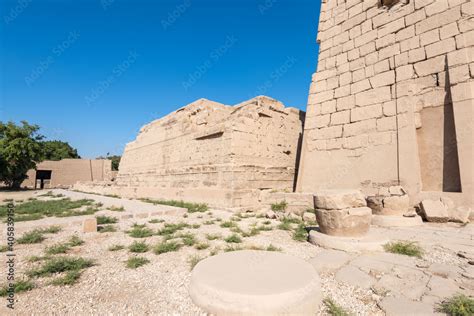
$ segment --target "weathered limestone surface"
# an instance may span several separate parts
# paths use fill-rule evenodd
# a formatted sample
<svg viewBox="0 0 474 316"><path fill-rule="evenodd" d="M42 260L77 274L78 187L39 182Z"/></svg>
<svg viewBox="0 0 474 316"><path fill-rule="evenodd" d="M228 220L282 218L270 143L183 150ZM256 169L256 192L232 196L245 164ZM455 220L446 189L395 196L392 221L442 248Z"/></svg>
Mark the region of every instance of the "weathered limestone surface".
<svg viewBox="0 0 474 316"><path fill-rule="evenodd" d="M299 141L302 136L304 113L294 108L287 108L281 103L273 99L261 96L234 106L229 106L203 99L197 101L143 127L136 140L127 145L122 158L116 182L110 190L122 196L164 199L180 199L193 202L203 202L215 206L227 208L238 208L258 205L260 192L269 189L293 191L295 173Z"/></svg>
<svg viewBox="0 0 474 316"><path fill-rule="evenodd" d="M320 279L315 269L307 262L289 255L276 252L254 251L245 250L220 254L206 259L198 263L192 272L189 293L194 303L201 307L207 312L216 315L302 315L313 314L321 303L322 295Z"/></svg>
<svg viewBox="0 0 474 316"><path fill-rule="evenodd" d="M23 187L32 188L40 188L40 181L36 179L38 171L51 171L51 176L50 180L44 180L44 188L66 188L73 185L79 181L98 181L111 180L113 176L111 161L103 159L94 160L82 159L64 159L59 161L44 161L38 164L36 169L29 170L27 174L28 178L22 184Z"/></svg>
<svg viewBox="0 0 474 316"><path fill-rule="evenodd" d="M363 236L369 231L372 215L371 209L367 207L360 207L356 208L351 208L339 210L328 210L316 209L316 218L320 229L322 233L334 236Z"/></svg>
<svg viewBox="0 0 474 316"><path fill-rule="evenodd" d="M474 138L474 65L474 17L473 2L468 0L451 1L417 0L408 1L347 1L323 0L317 40L320 45L318 68L312 79L307 109L302 155L297 184L297 192L313 192L326 189L362 189L367 196L376 196L379 190L402 184L410 196L412 205L422 200L427 192L439 197L448 195L458 206L474 207L474 172L472 163Z"/></svg>
<svg viewBox="0 0 474 316"><path fill-rule="evenodd" d="M367 206L366 201L364 195L360 191L356 190L327 190L325 191L319 191L314 194L314 203L316 208L320 209L333 210L337 210L349 208L353 208Z"/></svg>

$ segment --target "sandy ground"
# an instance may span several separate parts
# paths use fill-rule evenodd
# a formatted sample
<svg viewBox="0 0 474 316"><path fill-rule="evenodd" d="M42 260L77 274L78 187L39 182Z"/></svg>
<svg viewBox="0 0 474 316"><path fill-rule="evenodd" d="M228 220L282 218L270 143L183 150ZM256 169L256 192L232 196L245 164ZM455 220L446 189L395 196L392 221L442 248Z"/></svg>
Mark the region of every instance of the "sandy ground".
<svg viewBox="0 0 474 316"><path fill-rule="evenodd" d="M233 216L230 212L213 210L208 213L197 213L185 215L160 216L167 223L183 223L201 225L195 228L190 227L182 231L194 234L200 242L206 242L211 246L204 250L198 250L193 247L182 247L179 251L156 255L152 251L138 255L149 259L150 263L135 270L126 268L124 263L129 257L136 256L126 249L114 252L107 250L110 246L118 244L128 246L137 239L130 237L126 232L134 223L145 224L154 230L161 229L165 223L149 224L149 220L159 217L136 219L120 219L117 232L83 234L81 225L68 225L58 234L46 235L47 239L40 244L15 246L16 261L16 275L21 277L26 271L42 264L28 262L29 256L42 256L46 247L68 240L74 234L85 240L84 244L69 251L67 256L78 256L93 259L96 265L85 270L77 284L70 286L59 286L47 285L51 278L39 278L34 280L37 287L29 292L17 294L14 312L6 308L6 298L1 298L0 314L30 315L57 314L63 315L105 314L136 315L159 314L191 315L206 314L192 303L187 291L191 273L189 259L194 256L207 257L213 252L221 252L229 245L222 239L232 234L229 228L223 228L219 225ZM473 294L474 289L469 284L474 274L468 263L468 259L459 257L459 249L428 242L430 233L436 234L437 229L429 226L420 243L429 250L426 258L407 261L399 255L391 255L381 270L390 267L387 271L382 271L377 275L373 260L363 255L348 254L348 260L336 260L329 267L320 265L324 260L331 259L334 253L308 243L293 240L291 232L276 229L279 220L270 220L271 231L262 231L259 235L242 239L243 243L234 245L242 247L266 247L270 244L280 248L285 253L310 261L321 274L323 293L355 315L384 315L385 299L390 296L406 298L402 288L411 287L410 282L394 282L383 278L398 273L398 279L405 280L413 277L408 268L422 275L427 275L419 296L413 295L409 299L433 306L445 296L458 292ZM451 225L442 229L454 243L467 244L467 248L474 247L472 224L465 227ZM452 291L439 293L432 289L433 264L446 273L438 285L444 288L443 282L453 283ZM19 192L0 192L0 203L5 199L25 200L35 195L33 191ZM265 218L249 217L236 222L245 231L254 223L261 224L269 220ZM162 242L163 236L154 236L140 240L152 246ZM367 275L358 275L355 279L347 276L347 267L355 267ZM6 284L6 268L0 271L0 284ZM207 241L206 234L217 234L223 237L217 240ZM391 289L392 294L376 289L380 283ZM6 237L3 232L0 240L4 245ZM103 210L105 214L113 215L118 213ZM213 224L205 225L207 221L220 220ZM324 308L314 314L326 314Z"/></svg>

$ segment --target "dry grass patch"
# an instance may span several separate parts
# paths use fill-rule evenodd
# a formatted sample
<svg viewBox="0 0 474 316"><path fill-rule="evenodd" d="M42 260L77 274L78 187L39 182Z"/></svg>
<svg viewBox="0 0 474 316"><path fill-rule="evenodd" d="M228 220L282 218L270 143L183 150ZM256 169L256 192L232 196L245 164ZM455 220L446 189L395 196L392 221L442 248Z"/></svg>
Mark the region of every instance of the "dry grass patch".
<svg viewBox="0 0 474 316"><path fill-rule="evenodd" d="M398 241L396 242L391 242L385 245L384 246L385 251L392 253L398 254L415 257L421 258L423 253L423 249L414 242L404 241Z"/></svg>
<svg viewBox="0 0 474 316"><path fill-rule="evenodd" d="M325 298L323 301L327 309L328 314L334 316L348 316L351 314L348 312L342 307L336 303L330 298Z"/></svg>
<svg viewBox="0 0 474 316"><path fill-rule="evenodd" d="M136 269L149 263L151 261L146 258L142 257L130 257L126 262L126 267L132 269Z"/></svg>
<svg viewBox="0 0 474 316"><path fill-rule="evenodd" d="M158 255L165 253L177 251L181 248L182 245L174 241L167 241L159 244L154 247L153 252Z"/></svg>
<svg viewBox="0 0 474 316"><path fill-rule="evenodd" d="M11 292L15 293L19 293L29 291L35 288L35 287L34 283L29 280L21 280L14 282L13 288L6 285L0 288L0 297L4 297L9 295Z"/></svg>

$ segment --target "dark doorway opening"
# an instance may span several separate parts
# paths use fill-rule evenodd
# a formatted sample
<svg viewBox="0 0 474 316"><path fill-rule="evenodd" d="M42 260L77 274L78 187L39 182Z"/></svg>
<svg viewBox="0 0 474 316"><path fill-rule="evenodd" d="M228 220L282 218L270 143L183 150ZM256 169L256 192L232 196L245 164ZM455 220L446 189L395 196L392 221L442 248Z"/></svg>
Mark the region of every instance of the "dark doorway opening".
<svg viewBox="0 0 474 316"><path fill-rule="evenodd" d="M45 188L45 184L49 184L51 180L52 172L51 170L37 170L36 175L36 183L35 188L43 189Z"/></svg>

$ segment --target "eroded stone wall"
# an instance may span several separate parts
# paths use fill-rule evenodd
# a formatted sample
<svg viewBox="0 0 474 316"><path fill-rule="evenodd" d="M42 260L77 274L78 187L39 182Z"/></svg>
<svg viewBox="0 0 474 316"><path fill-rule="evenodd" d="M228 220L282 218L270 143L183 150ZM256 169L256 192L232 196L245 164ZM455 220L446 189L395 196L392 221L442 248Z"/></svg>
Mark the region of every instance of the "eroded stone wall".
<svg viewBox="0 0 474 316"><path fill-rule="evenodd" d="M319 26L318 40L320 47L317 72L313 76L308 103L301 165L298 181L298 192L313 192L321 189L362 188L366 194L375 194L393 184L402 184L414 196L423 191L448 192L457 199L466 200L467 195L473 196L472 185L473 177L472 168L463 163L472 152L473 132L472 102L466 95L473 90L474 23L473 2L468 0L411 0L389 1L390 6L383 5L388 1L372 0L323 0ZM454 100L452 96L455 89L465 91L461 100ZM456 112L463 113L461 118Z"/></svg>
<svg viewBox="0 0 474 316"><path fill-rule="evenodd" d="M293 108L285 108L283 104L267 97L259 97L235 106L229 106L203 99L197 101L143 127L135 141L127 145L122 158L115 187L122 195L127 196L171 199L180 199L197 202L204 202L213 206L236 208L257 205L260 191L267 189L293 190L298 149L302 132L304 113Z"/></svg>

